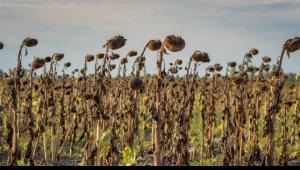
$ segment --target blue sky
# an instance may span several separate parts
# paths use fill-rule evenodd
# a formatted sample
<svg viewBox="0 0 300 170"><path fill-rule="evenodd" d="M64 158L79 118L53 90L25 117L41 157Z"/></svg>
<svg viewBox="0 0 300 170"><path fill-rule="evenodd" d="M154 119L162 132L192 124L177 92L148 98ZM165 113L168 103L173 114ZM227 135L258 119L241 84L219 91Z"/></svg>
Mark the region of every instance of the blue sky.
<svg viewBox="0 0 300 170"><path fill-rule="evenodd" d="M29 55L24 58L24 65L28 65L34 56L39 57L51 56L54 52L65 53L64 62L72 61L72 68L82 67L85 54L93 54L104 52L102 45L110 38L117 34L122 34L128 39L126 44L122 49L115 51L123 56L130 50L136 50L140 53L147 41L151 39L159 39L163 40L166 35L173 34L182 36L186 42L186 47L182 52L172 53L164 59L168 61L174 61L178 58L186 62L191 54L196 50L208 52L211 59L211 64L218 63L224 65L229 61L236 61L241 62L245 53L252 48L257 48L260 52L258 57L253 59L255 64L259 64L261 56L271 56L274 64L281 50L282 45L285 40L300 35L300 0L184 0L112 0L108 1L96 0L0 0L0 40L5 44L5 48L0 51L0 68L6 71L16 64L16 58L20 42L26 37L36 37L39 41L39 46L29 49ZM300 72L300 51L292 54L291 58L284 61L284 71L289 72ZM155 73L155 66L156 52L146 51L147 72ZM201 72L207 64L200 67Z"/></svg>

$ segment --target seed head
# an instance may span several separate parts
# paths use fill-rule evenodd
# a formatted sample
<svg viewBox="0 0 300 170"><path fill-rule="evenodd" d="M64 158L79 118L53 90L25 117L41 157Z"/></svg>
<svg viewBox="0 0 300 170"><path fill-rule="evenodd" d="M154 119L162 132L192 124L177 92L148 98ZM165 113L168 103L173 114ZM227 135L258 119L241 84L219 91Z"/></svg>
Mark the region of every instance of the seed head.
<svg viewBox="0 0 300 170"><path fill-rule="evenodd" d="M133 57L137 55L137 51L132 51L134 50L130 51L129 50L128 55L129 57Z"/></svg>
<svg viewBox="0 0 300 170"><path fill-rule="evenodd" d="M244 82L244 78L241 76L236 76L234 77L233 78L233 82L237 85L239 85L243 83Z"/></svg>
<svg viewBox="0 0 300 170"><path fill-rule="evenodd" d="M55 53L53 56L53 57L55 61L59 61L63 59L64 58L64 54L62 53Z"/></svg>
<svg viewBox="0 0 300 170"><path fill-rule="evenodd" d="M214 64L214 69L219 72L220 71L224 68L219 64Z"/></svg>
<svg viewBox="0 0 300 170"><path fill-rule="evenodd" d="M139 90L143 88L143 81L138 78L132 78L129 82L129 88L133 90Z"/></svg>
<svg viewBox="0 0 300 170"><path fill-rule="evenodd" d="M99 59L105 58L104 57L104 53L100 53L95 56Z"/></svg>
<svg viewBox="0 0 300 170"><path fill-rule="evenodd" d="M37 45L38 44L38 40L34 38L32 38L28 37L23 40L23 45L27 47L33 47Z"/></svg>
<svg viewBox="0 0 300 170"><path fill-rule="evenodd" d="M215 68L213 66L209 66L208 69L209 72L214 72L215 70Z"/></svg>
<svg viewBox="0 0 300 170"><path fill-rule="evenodd" d="M90 54L87 54L85 57L85 61L90 62L94 60L94 56Z"/></svg>
<svg viewBox="0 0 300 170"><path fill-rule="evenodd" d="M64 67L68 68L69 66L70 68L71 64L72 63L68 62L64 64Z"/></svg>
<svg viewBox="0 0 300 170"><path fill-rule="evenodd" d="M197 51L193 53L195 54L192 55L192 59L196 62L201 62L206 63L210 62L210 57L209 59L208 53L204 52Z"/></svg>
<svg viewBox="0 0 300 170"><path fill-rule="evenodd" d="M110 64L109 66L110 70L114 70L116 68L116 64Z"/></svg>
<svg viewBox="0 0 300 170"><path fill-rule="evenodd" d="M177 65L180 65L184 62L182 60L178 59L175 61Z"/></svg>
<svg viewBox="0 0 300 170"><path fill-rule="evenodd" d="M40 68L44 66L45 64L45 60L43 59L37 58L32 62L31 66L33 70L39 69Z"/></svg>
<svg viewBox="0 0 300 170"><path fill-rule="evenodd" d="M170 35L166 37L165 42L165 48L166 48L171 51L173 52L177 52L183 50L184 46L185 48L185 43L184 39L181 38L181 37L173 35Z"/></svg>
<svg viewBox="0 0 300 170"><path fill-rule="evenodd" d="M48 57L44 57L46 58L44 59L46 63L47 63L51 61L51 57L47 56Z"/></svg>
<svg viewBox="0 0 300 170"><path fill-rule="evenodd" d="M252 53L250 52L248 52L245 54L245 58L251 59L252 57Z"/></svg>
<svg viewBox="0 0 300 170"><path fill-rule="evenodd" d="M0 44L0 50L4 48L4 45L1 41Z"/></svg>
<svg viewBox="0 0 300 170"><path fill-rule="evenodd" d="M228 66L233 68L236 67L237 63L233 61L234 62L230 62L229 61Z"/></svg>
<svg viewBox="0 0 300 170"><path fill-rule="evenodd" d="M220 75L222 74L218 73L214 75L218 78L222 76Z"/></svg>
<svg viewBox="0 0 300 170"><path fill-rule="evenodd" d="M285 49L288 53L289 55L289 53L297 51L299 48L300 50L300 37L295 37L295 38L287 40L287 41L284 48L285 48Z"/></svg>
<svg viewBox="0 0 300 170"><path fill-rule="evenodd" d="M265 56L263 57L262 58L263 62L267 63L271 62L271 58L269 56Z"/></svg>
<svg viewBox="0 0 300 170"><path fill-rule="evenodd" d="M122 58L121 60L121 64L125 64L129 62L128 61L127 58Z"/></svg>
<svg viewBox="0 0 300 170"><path fill-rule="evenodd" d="M108 47L109 49L114 50L121 48L125 45L126 40L123 36L119 35L114 36L112 39L111 39L107 41L107 42L104 46L104 47Z"/></svg>
<svg viewBox="0 0 300 170"><path fill-rule="evenodd" d="M170 67L169 70L170 73L175 74L178 72L177 68L175 67Z"/></svg>
<svg viewBox="0 0 300 170"><path fill-rule="evenodd" d="M162 42L159 40L150 40L147 46L149 50L150 49L152 51L156 51L160 49L162 45Z"/></svg>
<svg viewBox="0 0 300 170"><path fill-rule="evenodd" d="M258 49L254 48L250 50L250 53L253 55L257 55L259 53Z"/></svg>

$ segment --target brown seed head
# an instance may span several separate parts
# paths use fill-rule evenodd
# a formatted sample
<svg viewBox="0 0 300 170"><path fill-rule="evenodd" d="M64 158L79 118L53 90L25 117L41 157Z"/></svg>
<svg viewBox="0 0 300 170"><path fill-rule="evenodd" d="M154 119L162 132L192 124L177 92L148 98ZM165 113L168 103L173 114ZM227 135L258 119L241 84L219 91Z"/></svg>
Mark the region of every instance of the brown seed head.
<svg viewBox="0 0 300 170"><path fill-rule="evenodd" d="M0 50L4 48L4 45L1 41L0 44Z"/></svg>
<svg viewBox="0 0 300 170"><path fill-rule="evenodd" d="M62 53L57 53L53 54L53 57L52 57L55 61L59 61L63 59L64 58L64 54Z"/></svg>
<svg viewBox="0 0 300 170"><path fill-rule="evenodd" d="M87 54L85 57L85 61L90 62L94 60L94 56L90 54Z"/></svg>
<svg viewBox="0 0 300 170"><path fill-rule="evenodd" d="M110 70L114 70L116 68L116 64L110 64L109 66Z"/></svg>
<svg viewBox="0 0 300 170"><path fill-rule="evenodd" d="M137 55L137 51L132 51L134 50L130 51L129 50L128 55L129 57L133 57Z"/></svg>
<svg viewBox="0 0 300 170"><path fill-rule="evenodd" d="M265 56L263 57L262 58L263 62L267 63L271 62L271 58L269 56Z"/></svg>
<svg viewBox="0 0 300 170"><path fill-rule="evenodd" d="M121 60L121 64L125 64L129 62L128 61L127 58L122 58Z"/></svg>
<svg viewBox="0 0 300 170"><path fill-rule="evenodd" d="M170 73L175 74L178 72L177 68L175 67L170 67L169 70Z"/></svg>
<svg viewBox="0 0 300 170"><path fill-rule="evenodd" d="M165 44L164 44L167 49L173 52L177 52L183 50L184 46L185 48L185 43L184 39L181 38L181 37L173 35L168 35L170 36L167 36L165 40Z"/></svg>
<svg viewBox="0 0 300 170"><path fill-rule="evenodd" d="M143 88L143 81L138 78L133 78L129 81L129 85L130 89L135 90L139 90Z"/></svg>
<svg viewBox="0 0 300 170"><path fill-rule="evenodd" d="M220 71L224 68L219 64L217 63L218 64L214 64L214 66L215 70L219 72Z"/></svg>
<svg viewBox="0 0 300 170"><path fill-rule="evenodd" d="M253 55L257 55L259 53L258 49L254 48L250 50L250 53Z"/></svg>
<svg viewBox="0 0 300 170"><path fill-rule="evenodd" d="M44 59L46 63L49 63L51 61L51 57L47 56L48 57L44 57L46 58Z"/></svg>
<svg viewBox="0 0 300 170"><path fill-rule="evenodd" d="M192 55L192 59L197 62L201 62L206 63L210 62L210 57L209 59L208 53L204 52L197 51L193 53L195 54Z"/></svg>
<svg viewBox="0 0 300 170"><path fill-rule="evenodd" d="M69 66L70 68L71 64L72 63L68 62L64 64L64 67L68 68Z"/></svg>
<svg viewBox="0 0 300 170"><path fill-rule="evenodd" d="M31 66L33 70L39 69L40 68L44 66L45 64L45 60L43 59L37 58L32 62Z"/></svg>
<svg viewBox="0 0 300 170"><path fill-rule="evenodd" d="M237 63L233 61L234 62L230 62L229 61L228 66L233 68L236 67Z"/></svg>
<svg viewBox="0 0 300 170"><path fill-rule="evenodd" d="M213 66L209 66L208 69L209 72L214 72L215 70L215 68Z"/></svg>
<svg viewBox="0 0 300 170"><path fill-rule="evenodd" d="M32 38L28 37L23 40L23 45L27 47L33 47L37 45L38 44L38 40L34 38Z"/></svg>
<svg viewBox="0 0 300 170"><path fill-rule="evenodd" d="M299 48L300 50L300 37L296 37L292 39L289 39L285 45L285 47L284 47L287 52L289 53L297 51Z"/></svg>
<svg viewBox="0 0 300 170"><path fill-rule="evenodd" d="M180 65L184 62L182 60L178 59L175 61L177 65Z"/></svg>
<svg viewBox="0 0 300 170"><path fill-rule="evenodd" d="M234 77L233 78L233 82L237 85L239 85L243 83L244 82L244 78L241 76L236 76Z"/></svg>
<svg viewBox="0 0 300 170"><path fill-rule="evenodd" d="M112 38L113 39L108 40L105 46L112 50L115 50L121 48L125 45L126 40L123 36L119 35L117 35Z"/></svg>
<svg viewBox="0 0 300 170"><path fill-rule="evenodd" d="M252 58L252 54L249 52L245 54L245 58L251 59Z"/></svg>
<svg viewBox="0 0 300 170"><path fill-rule="evenodd" d="M99 59L105 58L104 57L104 53L100 53L95 56Z"/></svg>
<svg viewBox="0 0 300 170"><path fill-rule="evenodd" d="M156 51L160 49L162 45L162 42L159 40L150 40L147 46L149 50L150 49L152 51Z"/></svg>

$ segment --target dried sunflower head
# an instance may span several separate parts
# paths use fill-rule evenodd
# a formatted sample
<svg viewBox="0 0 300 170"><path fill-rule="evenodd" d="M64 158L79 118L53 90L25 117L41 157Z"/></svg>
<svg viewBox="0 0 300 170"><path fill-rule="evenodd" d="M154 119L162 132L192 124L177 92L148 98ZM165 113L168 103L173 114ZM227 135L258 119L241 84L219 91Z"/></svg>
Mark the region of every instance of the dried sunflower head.
<svg viewBox="0 0 300 170"><path fill-rule="evenodd" d="M38 40L34 38L32 38L28 37L23 40L23 45L27 47L33 47L37 45L38 44Z"/></svg>
<svg viewBox="0 0 300 170"><path fill-rule="evenodd" d="M239 85L243 83L244 82L244 78L241 76L236 76L234 77L233 78L233 82L237 85Z"/></svg>
<svg viewBox="0 0 300 170"><path fill-rule="evenodd" d="M129 88L133 90L139 90L143 88L143 81L141 79L134 77L136 78L132 78L129 82Z"/></svg>
<svg viewBox="0 0 300 170"><path fill-rule="evenodd" d="M271 58L269 56L266 56L262 57L262 59L264 63L268 63L271 62Z"/></svg>
<svg viewBox="0 0 300 170"><path fill-rule="evenodd" d="M127 58L122 58L121 60L121 64L125 64L129 62L128 61Z"/></svg>
<svg viewBox="0 0 300 170"><path fill-rule="evenodd" d="M184 62L182 60L178 59L175 61L177 65L180 65Z"/></svg>
<svg viewBox="0 0 300 170"><path fill-rule="evenodd" d="M300 37L295 37L295 38L287 40L286 45L285 43L285 47L284 47L288 54L292 52L294 52L298 50L299 48L300 50Z"/></svg>
<svg viewBox="0 0 300 170"><path fill-rule="evenodd" d="M233 61L234 62L230 62L229 61L228 66L233 68L236 67L237 63Z"/></svg>
<svg viewBox="0 0 300 170"><path fill-rule="evenodd" d="M196 62L201 62L206 63L210 62L210 57L209 59L208 53L204 52L197 51L193 53L195 54L192 55L192 59Z"/></svg>
<svg viewBox="0 0 300 170"><path fill-rule="evenodd" d="M209 66L208 69L209 72L214 72L215 70L215 68L213 66Z"/></svg>
<svg viewBox="0 0 300 170"><path fill-rule="evenodd" d="M111 39L107 41L107 42L104 46L104 47L108 47L109 49L114 50L121 48L125 45L126 41L126 39L121 35L117 35L115 36Z"/></svg>
<svg viewBox="0 0 300 170"><path fill-rule="evenodd" d="M55 61L59 61L63 59L64 58L64 54L62 53L57 53L53 54L53 57L52 57Z"/></svg>
<svg viewBox="0 0 300 170"><path fill-rule="evenodd" d="M85 61L90 62L94 60L94 56L90 54L87 54L85 57Z"/></svg>
<svg viewBox="0 0 300 170"><path fill-rule="evenodd" d="M129 57L133 57L137 55L137 51L132 51L134 50L130 51L129 50L128 55Z"/></svg>
<svg viewBox="0 0 300 170"><path fill-rule="evenodd" d="M251 59L252 57L252 53L250 52L248 52L245 54L245 58Z"/></svg>
<svg viewBox="0 0 300 170"><path fill-rule="evenodd" d="M105 58L104 57L104 53L100 53L95 56L99 59Z"/></svg>
<svg viewBox="0 0 300 170"><path fill-rule="evenodd" d="M173 52L177 52L183 50L184 46L185 48L185 43L184 39L181 38L181 37L173 35L170 35L166 37L164 47Z"/></svg>
<svg viewBox="0 0 300 170"><path fill-rule="evenodd" d="M152 51L156 51L160 49L162 45L162 42L159 40L150 40L147 46L147 48L151 50Z"/></svg>
<svg viewBox="0 0 300 170"><path fill-rule="evenodd" d="M110 64L109 66L110 70L114 70L116 68L116 64Z"/></svg>
<svg viewBox="0 0 300 170"><path fill-rule="evenodd" d="M43 59L37 58L32 62L31 66L33 70L39 69L40 68L44 66L45 64L45 60Z"/></svg>
<svg viewBox="0 0 300 170"><path fill-rule="evenodd" d="M1 41L0 44L0 50L4 48L4 45Z"/></svg>
<svg viewBox="0 0 300 170"><path fill-rule="evenodd" d="M71 66L71 62L68 62L64 64L64 68L65 67L67 68Z"/></svg>
<svg viewBox="0 0 300 170"><path fill-rule="evenodd" d="M51 61L51 57L47 56L48 57L44 57L46 58L44 59L46 63L52 62Z"/></svg>
<svg viewBox="0 0 300 170"><path fill-rule="evenodd" d="M214 75L218 78L222 76L220 75L222 74L218 73Z"/></svg>
<svg viewBox="0 0 300 170"><path fill-rule="evenodd" d="M259 53L258 49L254 48L250 50L250 53L253 55L257 55Z"/></svg>
<svg viewBox="0 0 300 170"><path fill-rule="evenodd" d="M214 64L214 69L219 72L220 71L224 68L219 64Z"/></svg>
<svg viewBox="0 0 300 170"><path fill-rule="evenodd" d="M177 68L175 67L170 67L169 70L170 73L175 74L178 72Z"/></svg>

